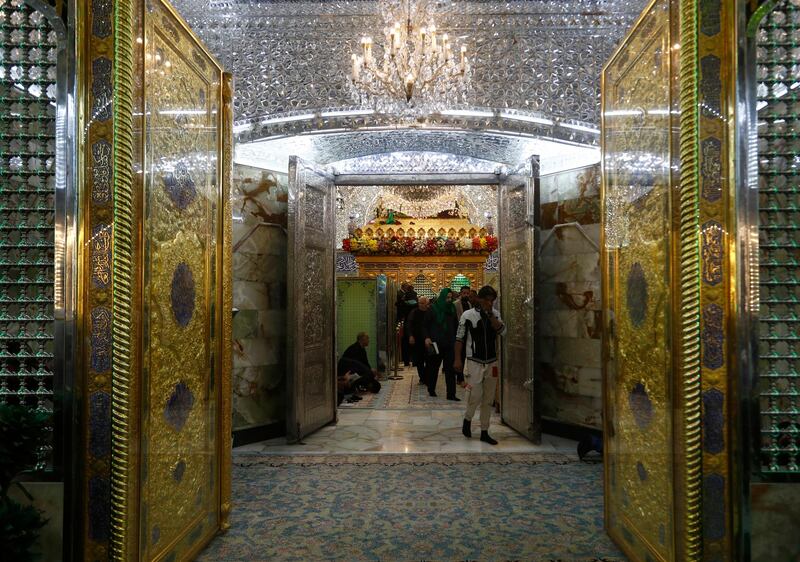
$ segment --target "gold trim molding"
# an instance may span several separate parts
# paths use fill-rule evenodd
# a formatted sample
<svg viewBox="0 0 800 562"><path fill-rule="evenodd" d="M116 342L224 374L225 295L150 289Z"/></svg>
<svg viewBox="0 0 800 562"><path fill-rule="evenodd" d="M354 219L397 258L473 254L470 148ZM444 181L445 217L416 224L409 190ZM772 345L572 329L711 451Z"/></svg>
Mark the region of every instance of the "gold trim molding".
<svg viewBox="0 0 800 562"><path fill-rule="evenodd" d="M678 385L683 401L683 457L682 470L684 507L683 516L683 540L677 544L683 548L683 559L698 560L702 552L701 500L702 476L700 326L700 301L699 203L698 127L697 60L697 0L681 0L680 63L680 106L681 110L680 129L680 272L680 325L680 380Z"/></svg>
<svg viewBox="0 0 800 562"><path fill-rule="evenodd" d="M114 5L114 65L113 98L114 193L112 271L113 279L112 334L112 436L111 517L112 521L111 560L127 560L129 547L127 517L130 505L131 435L130 431L131 415L130 401L132 382L137 376L132 370L136 346L133 336L134 242L134 207L132 170L133 150L133 3L129 0L118 0Z"/></svg>

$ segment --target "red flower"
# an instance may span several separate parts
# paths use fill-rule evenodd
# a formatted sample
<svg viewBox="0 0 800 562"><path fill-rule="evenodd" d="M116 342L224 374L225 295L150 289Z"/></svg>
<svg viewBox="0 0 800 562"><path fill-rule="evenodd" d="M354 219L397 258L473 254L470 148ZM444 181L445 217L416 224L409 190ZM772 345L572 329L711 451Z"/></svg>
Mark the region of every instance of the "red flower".
<svg viewBox="0 0 800 562"><path fill-rule="evenodd" d="M486 238L487 246L487 250L490 252L494 252L498 247L498 241L496 237L492 236L487 236Z"/></svg>
<svg viewBox="0 0 800 562"><path fill-rule="evenodd" d="M472 240L472 246L473 250L478 250L478 252L481 248L480 238L475 236Z"/></svg>
<svg viewBox="0 0 800 562"><path fill-rule="evenodd" d="M350 240L349 238L343 240L342 247L344 251L349 252L351 249Z"/></svg>
<svg viewBox="0 0 800 562"><path fill-rule="evenodd" d="M426 243L426 249L427 253L435 253L437 249L437 244L435 239L428 239Z"/></svg>

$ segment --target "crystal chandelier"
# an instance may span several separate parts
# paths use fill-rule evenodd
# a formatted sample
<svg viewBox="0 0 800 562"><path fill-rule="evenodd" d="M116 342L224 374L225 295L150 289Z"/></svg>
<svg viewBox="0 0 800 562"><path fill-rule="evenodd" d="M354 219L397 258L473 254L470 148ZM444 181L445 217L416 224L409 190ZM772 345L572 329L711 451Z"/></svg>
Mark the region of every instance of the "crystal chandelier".
<svg viewBox="0 0 800 562"><path fill-rule="evenodd" d="M377 199L387 209L392 209L411 217L418 218L434 217L444 211L452 211L459 208L461 215L464 211L465 205L463 198L453 186L433 186L422 185L418 186L395 186L386 188ZM465 215L460 218L467 218Z"/></svg>
<svg viewBox="0 0 800 562"><path fill-rule="evenodd" d="M434 4L428 0L384 0L379 7L385 20L383 48L377 51L371 37L362 37L360 54L353 53L350 86L354 100L360 105L374 108L377 112L402 116L420 116L441 111L464 103L471 75L466 46L461 46L456 56L453 51L456 47L446 33L440 35L433 20Z"/></svg>

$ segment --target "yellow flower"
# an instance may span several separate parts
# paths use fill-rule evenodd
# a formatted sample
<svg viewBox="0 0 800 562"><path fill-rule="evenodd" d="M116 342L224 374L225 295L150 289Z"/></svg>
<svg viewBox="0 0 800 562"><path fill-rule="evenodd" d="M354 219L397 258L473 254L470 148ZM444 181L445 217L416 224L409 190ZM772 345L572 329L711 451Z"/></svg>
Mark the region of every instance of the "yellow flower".
<svg viewBox="0 0 800 562"><path fill-rule="evenodd" d="M480 243L481 249L486 249L487 247L487 242L485 237L481 237L480 239Z"/></svg>

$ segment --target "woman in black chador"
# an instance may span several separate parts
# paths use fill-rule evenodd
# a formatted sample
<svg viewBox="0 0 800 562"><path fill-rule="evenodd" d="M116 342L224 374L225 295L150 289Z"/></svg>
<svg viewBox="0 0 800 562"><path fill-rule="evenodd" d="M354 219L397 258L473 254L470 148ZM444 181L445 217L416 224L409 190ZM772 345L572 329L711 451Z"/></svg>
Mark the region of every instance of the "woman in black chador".
<svg viewBox="0 0 800 562"><path fill-rule="evenodd" d="M436 396L435 392L440 366L444 364L447 399L456 401L460 400L456 396L456 374L453 366L455 341L458 324L458 319L455 307L452 301L453 294L450 288L443 288L431 308L431 312L427 318L426 327L427 337L426 344L430 347L428 364L426 368L426 380L430 396Z"/></svg>

